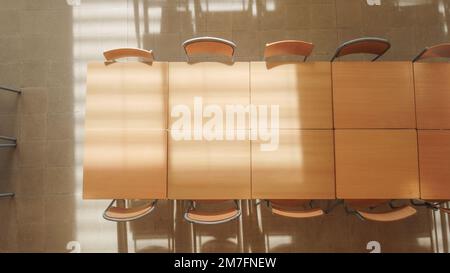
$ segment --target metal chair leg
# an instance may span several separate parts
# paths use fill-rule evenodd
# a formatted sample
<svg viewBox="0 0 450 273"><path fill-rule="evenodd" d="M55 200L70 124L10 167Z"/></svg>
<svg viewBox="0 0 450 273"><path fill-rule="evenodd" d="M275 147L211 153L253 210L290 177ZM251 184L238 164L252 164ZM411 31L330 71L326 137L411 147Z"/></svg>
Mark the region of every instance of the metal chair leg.
<svg viewBox="0 0 450 273"><path fill-rule="evenodd" d="M0 198L5 198L10 197L11 198L15 196L15 193L0 193Z"/></svg>
<svg viewBox="0 0 450 273"><path fill-rule="evenodd" d="M16 144L0 144L0 148L15 147L18 145Z"/></svg>
<svg viewBox="0 0 450 273"><path fill-rule="evenodd" d="M334 201L333 201L331 205L329 203L327 209L324 210L325 214L329 214L334 208L341 204L344 204L344 200L339 199Z"/></svg>
<svg viewBox="0 0 450 273"><path fill-rule="evenodd" d="M349 208L344 202L344 207L345 211L347 214L348 215L354 215L361 220L364 221L366 220L357 210Z"/></svg>
<svg viewBox="0 0 450 273"><path fill-rule="evenodd" d="M411 205L416 206L422 207L420 206L426 207L433 210L438 210L439 208L439 204L434 203L426 201L414 199L411 199L410 201Z"/></svg>
<svg viewBox="0 0 450 273"><path fill-rule="evenodd" d="M6 143L6 144L4 143L0 144L0 148L9 147L16 147L17 145L17 139L12 137L0 136L0 140L4 140L9 142L11 143Z"/></svg>
<svg viewBox="0 0 450 273"><path fill-rule="evenodd" d="M394 200L390 200L388 203L390 208L392 209L396 209L401 207L400 206L396 206L394 202L396 201Z"/></svg>
<svg viewBox="0 0 450 273"><path fill-rule="evenodd" d="M0 86L0 90L11 92L15 93L20 94L23 92L21 91L20 90L7 87L3 86Z"/></svg>

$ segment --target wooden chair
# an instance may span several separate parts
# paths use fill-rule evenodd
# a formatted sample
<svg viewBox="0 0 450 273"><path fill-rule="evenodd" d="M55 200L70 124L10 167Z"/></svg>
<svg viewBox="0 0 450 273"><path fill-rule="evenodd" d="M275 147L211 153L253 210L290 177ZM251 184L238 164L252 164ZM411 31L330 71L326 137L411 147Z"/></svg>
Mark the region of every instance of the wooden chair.
<svg viewBox="0 0 450 273"><path fill-rule="evenodd" d="M353 54L372 54L377 55L372 61L376 60L386 53L390 48L391 46L388 40L380 38L368 37L364 37L366 38L361 38L353 40L346 42L339 46L336 52L330 61L333 62L337 58L348 55Z"/></svg>
<svg viewBox="0 0 450 273"><path fill-rule="evenodd" d="M154 57L153 52L152 50L147 50L136 48L115 48L117 49L113 49L102 52L104 56L106 61L110 62L114 62L119 59L129 57L135 57L140 59L141 61L146 62L150 62L150 63L154 61Z"/></svg>
<svg viewBox="0 0 450 273"><path fill-rule="evenodd" d="M123 222L136 220L145 216L153 211L156 206L157 201L155 200L141 206L132 208L128 208L116 206L113 206L113 204L118 202L118 200L114 199L103 213L103 218L110 221L119 222Z"/></svg>
<svg viewBox="0 0 450 273"><path fill-rule="evenodd" d="M241 209L237 200L234 200L235 207L213 212L209 211L202 211L197 208L197 203L217 203L227 201L225 200L214 200L210 201L191 201L187 210L184 215L184 218L189 222L195 224L220 224L224 223L229 222L240 217L241 213Z"/></svg>
<svg viewBox="0 0 450 273"><path fill-rule="evenodd" d="M413 60L413 62L419 61L424 59L435 58L450 58L450 43L442 43L444 44L440 44L429 47L427 47L420 52Z"/></svg>
<svg viewBox="0 0 450 273"><path fill-rule="evenodd" d="M312 52L314 47L313 43L310 43L298 40L282 40L284 41L279 41L271 43L266 44L264 54L264 58L267 59L276 56L291 55L304 56L304 60L305 62Z"/></svg>
<svg viewBox="0 0 450 273"><path fill-rule="evenodd" d="M409 205L404 205L399 207L395 207L392 201L386 200L347 200L345 203L345 208L347 213L356 215L358 217L362 220L366 220L380 222L390 222L402 220L410 217L416 214L417 210L413 207ZM391 210L382 212L375 212L369 211L375 208L382 204L384 204L387 202L391 208Z"/></svg>
<svg viewBox="0 0 450 273"><path fill-rule="evenodd" d="M233 59L235 51L236 45L232 42L221 38L213 37L199 37L193 38L185 41L182 45L188 58L188 59L194 55L203 54L221 55Z"/></svg>
<svg viewBox="0 0 450 273"><path fill-rule="evenodd" d="M325 214L323 210L319 208L313 208L313 200L268 200L265 201L267 205L270 209L273 214L285 217L296 218L309 218L321 216ZM306 206L307 204L308 208L301 208Z"/></svg>

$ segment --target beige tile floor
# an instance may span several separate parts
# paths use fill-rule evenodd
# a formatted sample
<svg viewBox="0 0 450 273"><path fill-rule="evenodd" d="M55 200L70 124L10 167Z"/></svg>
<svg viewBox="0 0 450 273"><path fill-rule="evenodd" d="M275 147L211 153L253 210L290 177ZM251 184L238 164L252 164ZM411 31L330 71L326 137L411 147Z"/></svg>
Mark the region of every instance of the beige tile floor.
<svg viewBox="0 0 450 273"><path fill-rule="evenodd" d="M449 252L449 218L420 209L418 215L402 222L385 224L363 222L345 214L341 207L330 216L310 220L292 220L273 216L264 209L257 209L245 200L242 221L216 226L197 226L193 228L182 219L183 205L179 202L160 202L157 212L133 223L120 225L102 220L101 213L109 201L86 201L81 199L82 183L82 155L85 82L87 61L102 59L102 50L122 46L144 47L155 51L156 59L162 61L185 60L180 44L184 39L202 35L217 36L234 40L238 45L237 60L262 60L264 43L286 38L307 40L317 44L311 60L329 60L338 44L349 39L370 35L388 38L394 45L382 60L409 60L425 46L449 40L450 0L381 0L381 6L370 6L363 0L82 0L80 5L69 6L77 0L0 0L0 84L23 88L21 97L4 92L0 93L0 135L18 135L19 143L17 149L0 149L0 191L16 191L15 199L0 199L0 252L32 251L39 252L68 252L67 243L73 241L76 249L86 252L168 252L172 251L231 252L239 251L252 252L278 251L299 252L368 252L366 246L369 241L379 241L383 252Z"/></svg>

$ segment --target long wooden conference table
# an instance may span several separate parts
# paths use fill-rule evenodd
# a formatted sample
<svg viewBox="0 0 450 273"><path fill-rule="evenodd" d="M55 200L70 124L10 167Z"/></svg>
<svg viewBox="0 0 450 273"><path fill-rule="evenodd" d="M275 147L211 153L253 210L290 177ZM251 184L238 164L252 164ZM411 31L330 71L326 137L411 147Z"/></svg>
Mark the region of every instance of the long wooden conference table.
<svg viewBox="0 0 450 273"><path fill-rule="evenodd" d="M378 62L334 62L288 63L238 62L231 64L204 62L191 64L180 62L154 62L150 64L137 62L115 63L92 62L88 66L84 155L84 198L89 199L349 199L403 199L450 200L450 76L450 63ZM224 109L228 105L279 105L279 148L269 151L260 150L262 139L207 140L203 139L177 140L171 137L171 126L175 121L171 114L176 106L183 105L193 109L195 97L201 97L204 105L216 105ZM253 123L248 122L233 129L251 132ZM196 134L194 126L192 136Z"/></svg>

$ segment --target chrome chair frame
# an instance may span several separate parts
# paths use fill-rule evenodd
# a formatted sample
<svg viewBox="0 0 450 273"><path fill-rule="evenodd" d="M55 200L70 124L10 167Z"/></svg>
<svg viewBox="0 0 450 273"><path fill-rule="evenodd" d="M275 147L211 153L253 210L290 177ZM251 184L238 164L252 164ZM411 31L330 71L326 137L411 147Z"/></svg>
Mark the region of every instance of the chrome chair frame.
<svg viewBox="0 0 450 273"><path fill-rule="evenodd" d="M10 142L5 144L1 143L0 145L0 148L9 148L14 147L14 149L17 145L17 138L4 136L0 136L0 140L4 140L8 142ZM15 94L21 95L22 93L22 91L17 89L12 88L3 86L0 86L0 90L8 92L17 93ZM13 192L9 193L0 193L0 198L13 197L15 196L15 193L11 193Z"/></svg>
<svg viewBox="0 0 450 273"><path fill-rule="evenodd" d="M414 58L412 61L413 63L419 60L429 49L429 47L426 47L415 57Z"/></svg>
<svg viewBox="0 0 450 273"><path fill-rule="evenodd" d="M0 193L0 198L14 197L15 195L15 193Z"/></svg>
<svg viewBox="0 0 450 273"><path fill-rule="evenodd" d="M20 90L4 86L0 86L0 90L11 92L19 94L20 94L23 92Z"/></svg>
<svg viewBox="0 0 450 273"><path fill-rule="evenodd" d="M419 207L426 207L435 211L439 210L441 208L441 204L446 202L447 201L437 202L432 202L415 199L411 199L410 201L411 205Z"/></svg>
<svg viewBox="0 0 450 273"><path fill-rule="evenodd" d="M11 143L4 144L0 144L0 148L12 147L16 147L17 145L17 139L12 137L0 136L0 140L4 140L9 142Z"/></svg>

